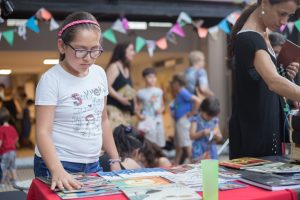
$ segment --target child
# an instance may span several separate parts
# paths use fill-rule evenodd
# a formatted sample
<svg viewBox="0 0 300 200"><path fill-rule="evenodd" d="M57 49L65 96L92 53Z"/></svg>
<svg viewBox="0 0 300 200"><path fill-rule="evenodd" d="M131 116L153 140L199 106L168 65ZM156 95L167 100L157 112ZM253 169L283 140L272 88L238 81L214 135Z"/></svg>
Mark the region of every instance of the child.
<svg viewBox="0 0 300 200"><path fill-rule="evenodd" d="M137 108L141 110L137 112L140 121L138 125L138 129L142 130L145 134L146 138L155 143L161 147L165 147L165 136L163 124L162 113L164 111L163 92L161 89L155 86L157 81L156 74L154 68L147 68L141 73L145 81L146 88L138 90L137 94L138 104Z"/></svg>
<svg viewBox="0 0 300 200"><path fill-rule="evenodd" d="M118 150L121 161L120 166L121 164L121 169L137 169L142 167L136 162L138 156L138 152L139 150L143 145L141 141L137 139L138 134L139 134L137 130L131 127L132 126L119 125L114 129L113 134L113 135L117 150ZM106 153L100 157L100 163L103 168L103 171L110 171L109 167L108 156Z"/></svg>
<svg viewBox="0 0 300 200"><path fill-rule="evenodd" d="M16 144L18 140L18 135L15 128L8 123L10 116L9 112L6 108L2 107L4 108L0 108L0 147L1 165L2 175L1 184L4 184L7 179L8 173L9 172L11 172L12 176L12 181L13 185L14 185L17 178L15 162L16 156Z"/></svg>
<svg viewBox="0 0 300 200"><path fill-rule="evenodd" d="M191 142L189 134L190 124L189 117L191 117L195 111L196 103L200 103L200 99L195 95L189 92L185 87L185 81L184 76L180 75L174 75L172 79L171 84L172 89L175 96L174 105L174 116L175 122L175 141L176 149L175 164L181 164L181 156L185 153L188 157L188 159L191 159Z"/></svg>
<svg viewBox="0 0 300 200"><path fill-rule="evenodd" d="M220 112L220 105L218 99L214 97L208 97L202 102L199 110L199 114L192 119L190 131L190 137L193 141L192 146L192 157L193 161L198 161L202 159L218 159L217 151L215 141L217 142L222 139L222 135L219 128L219 120L217 116Z"/></svg>
<svg viewBox="0 0 300 200"><path fill-rule="evenodd" d="M28 99L26 102L26 104L23 110L22 126L22 130L21 139L22 137L21 143L23 147L26 147L33 148L34 146L32 142L30 140L31 125L32 121L30 109L33 105L34 107L34 101L32 99Z"/></svg>
<svg viewBox="0 0 300 200"><path fill-rule="evenodd" d="M86 12L75 12L67 17L63 22L59 30L57 43L60 54L60 62L51 68L43 74L38 84L36 92L36 137L37 147L35 148L34 169L35 176L52 176L51 190L56 188L69 190L81 188L81 184L72 177L70 173L84 172L85 173L94 173L101 170L99 163L100 151L103 143L103 148L110 158L110 166L111 170L120 170L120 161L118 153L115 146L107 115L106 102L106 97L108 93L107 78L104 70L100 67L94 64L103 51L100 43L101 39L101 31L100 26L94 16Z"/></svg>

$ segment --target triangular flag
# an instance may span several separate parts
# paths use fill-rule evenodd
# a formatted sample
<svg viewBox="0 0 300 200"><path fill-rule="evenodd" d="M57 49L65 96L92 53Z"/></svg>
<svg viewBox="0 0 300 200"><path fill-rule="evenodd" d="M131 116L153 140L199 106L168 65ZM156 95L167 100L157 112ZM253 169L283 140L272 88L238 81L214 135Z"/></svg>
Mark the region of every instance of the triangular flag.
<svg viewBox="0 0 300 200"><path fill-rule="evenodd" d="M36 18L40 20L43 20L48 21L52 18L52 14L47 10L45 8L41 8L37 11L36 16Z"/></svg>
<svg viewBox="0 0 300 200"><path fill-rule="evenodd" d="M165 37L162 38L156 41L156 45L161 49L163 50L167 49L168 45L167 47L167 41Z"/></svg>
<svg viewBox="0 0 300 200"><path fill-rule="evenodd" d="M230 32L231 32L227 21L225 17L218 25L221 30L223 30L226 34L230 34Z"/></svg>
<svg viewBox="0 0 300 200"><path fill-rule="evenodd" d="M294 25L297 29L299 33L300 31L300 19L298 19L298 20L294 22Z"/></svg>
<svg viewBox="0 0 300 200"><path fill-rule="evenodd" d="M50 21L50 31L51 31L55 30L59 28L59 25L53 17L52 17Z"/></svg>
<svg viewBox="0 0 300 200"><path fill-rule="evenodd" d="M226 17L226 20L233 25L234 25L237 20L238 19L240 14L238 13L240 12L236 11L234 12L233 12Z"/></svg>
<svg viewBox="0 0 300 200"><path fill-rule="evenodd" d="M125 29L121 20L119 19L117 19L113 24L111 28L114 30L122 33L125 34L127 33Z"/></svg>
<svg viewBox="0 0 300 200"><path fill-rule="evenodd" d="M292 33L294 28L294 23L293 22L289 22L288 21L287 26L289 30L289 33Z"/></svg>
<svg viewBox="0 0 300 200"><path fill-rule="evenodd" d="M208 31L214 40L217 40L218 38L218 34L219 30L218 26L214 26L210 28L209 27Z"/></svg>
<svg viewBox="0 0 300 200"><path fill-rule="evenodd" d="M176 45L177 45L177 42L175 34L173 32L169 31L166 35L167 40L172 43Z"/></svg>
<svg viewBox="0 0 300 200"><path fill-rule="evenodd" d="M36 23L35 17L33 15L31 18L30 17L26 23L26 26L33 31L37 33L39 33L39 28Z"/></svg>
<svg viewBox="0 0 300 200"><path fill-rule="evenodd" d="M26 32L26 28L24 24L23 26L19 26L18 29L18 35L24 39L25 41L27 39L26 34L27 30Z"/></svg>
<svg viewBox="0 0 300 200"><path fill-rule="evenodd" d="M196 29L197 27L197 29L203 25L204 21L205 20L196 20L198 21L193 21L192 24L193 24Z"/></svg>
<svg viewBox="0 0 300 200"><path fill-rule="evenodd" d="M198 36L201 38L206 38L208 33L208 29L206 28L201 28L201 27L197 29L198 33Z"/></svg>
<svg viewBox="0 0 300 200"><path fill-rule="evenodd" d="M118 43L117 42L116 38L112 29L110 29L106 30L105 33L104 31L102 35L104 36L102 37L113 43L114 44Z"/></svg>
<svg viewBox="0 0 300 200"><path fill-rule="evenodd" d="M141 49L145 46L146 42L147 41L143 38L139 36L137 38L136 36L136 41L135 50L137 53L141 51Z"/></svg>
<svg viewBox="0 0 300 200"><path fill-rule="evenodd" d="M149 56L152 57L156 48L156 42L152 40L148 40L146 41L147 45L147 48Z"/></svg>
<svg viewBox="0 0 300 200"><path fill-rule="evenodd" d="M127 31L129 28L129 26L127 18L123 17L122 18L122 24L125 30Z"/></svg>
<svg viewBox="0 0 300 200"><path fill-rule="evenodd" d="M279 29L280 31L281 32L282 32L286 29L287 25L288 24L283 24L285 25L281 25Z"/></svg>
<svg viewBox="0 0 300 200"><path fill-rule="evenodd" d="M0 34L0 40L1 42L2 35L1 31Z"/></svg>
<svg viewBox="0 0 300 200"><path fill-rule="evenodd" d="M2 32L2 35L9 44L11 47L13 45L14 37L14 31L12 30L8 31L6 31Z"/></svg>
<svg viewBox="0 0 300 200"><path fill-rule="evenodd" d="M182 21L179 23L180 27L184 27L187 23L183 21Z"/></svg>
<svg viewBox="0 0 300 200"><path fill-rule="evenodd" d="M177 23L169 30L172 32L173 32L178 35L182 37L185 37L185 34L181 26Z"/></svg>
<svg viewBox="0 0 300 200"><path fill-rule="evenodd" d="M187 23L190 24L192 23L192 19L191 18L187 13L183 12L182 11L179 15L178 20L177 18L177 23L181 23L182 21Z"/></svg>

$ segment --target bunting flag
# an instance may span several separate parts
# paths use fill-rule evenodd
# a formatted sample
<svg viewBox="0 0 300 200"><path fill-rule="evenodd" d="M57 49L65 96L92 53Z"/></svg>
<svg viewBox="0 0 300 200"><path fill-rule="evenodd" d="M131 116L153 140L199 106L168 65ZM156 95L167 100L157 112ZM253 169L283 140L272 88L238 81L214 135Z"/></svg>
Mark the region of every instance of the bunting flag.
<svg viewBox="0 0 300 200"><path fill-rule="evenodd" d="M298 19L298 20L294 22L294 26L296 27L299 32L300 32L300 19Z"/></svg>
<svg viewBox="0 0 300 200"><path fill-rule="evenodd" d="M51 18L50 23L50 31L51 31L55 30L59 28L59 25L54 18Z"/></svg>
<svg viewBox="0 0 300 200"><path fill-rule="evenodd" d="M141 51L141 49L145 46L146 42L147 41L143 38L139 36L137 38L136 36L136 41L135 50L137 53Z"/></svg>
<svg viewBox="0 0 300 200"><path fill-rule="evenodd" d="M148 53L150 57L152 57L156 48L156 42L152 40L148 40L146 41Z"/></svg>
<svg viewBox="0 0 300 200"><path fill-rule="evenodd" d="M117 42L116 38L112 29L106 29L108 30L104 31L102 35L104 36L102 37L113 43L114 44L118 43Z"/></svg>
<svg viewBox="0 0 300 200"><path fill-rule="evenodd" d="M163 50L167 49L168 45L167 46L167 41L165 37L162 38L156 41L156 45L161 49Z"/></svg>
<svg viewBox="0 0 300 200"><path fill-rule="evenodd" d="M287 25L288 24L283 24L285 25L280 26L279 31L282 32L286 29Z"/></svg>
<svg viewBox="0 0 300 200"><path fill-rule="evenodd" d="M177 42L175 34L173 32L169 31L168 33L167 31L166 38L167 40L172 43L176 45L177 45Z"/></svg>
<svg viewBox="0 0 300 200"><path fill-rule="evenodd" d="M198 29L199 28L203 25L204 21L205 20L196 20L198 21L193 21L192 23L194 27Z"/></svg>
<svg viewBox="0 0 300 200"><path fill-rule="evenodd" d="M127 31L129 28L129 26L127 18L123 17L122 18L122 24L125 30Z"/></svg>
<svg viewBox="0 0 300 200"><path fill-rule="evenodd" d="M121 33L126 34L127 32L123 25L122 21L119 19L117 19L113 24L111 28L115 31L117 31Z"/></svg>
<svg viewBox="0 0 300 200"><path fill-rule="evenodd" d="M170 32L172 32L176 34L181 37L185 37L185 34L181 26L177 23L170 29Z"/></svg>
<svg viewBox="0 0 300 200"><path fill-rule="evenodd" d="M218 34L219 30L218 26L214 26L210 28L209 27L208 31L214 40L217 40L218 38Z"/></svg>
<svg viewBox="0 0 300 200"><path fill-rule="evenodd" d="M223 30L226 34L230 34L230 32L231 32L227 21L225 17L218 25L221 30Z"/></svg>
<svg viewBox="0 0 300 200"><path fill-rule="evenodd" d="M180 12L179 17L177 19L177 23L181 24L179 23L184 22L186 23L189 24L193 23L192 22L192 20L190 16L185 12Z"/></svg>
<svg viewBox="0 0 300 200"><path fill-rule="evenodd" d="M238 11L234 12L233 12L226 17L226 20L233 25L235 24L240 15L240 12L236 12Z"/></svg>
<svg viewBox="0 0 300 200"><path fill-rule="evenodd" d="M206 28L201 28L201 27L197 29L198 33L198 36L201 38L206 38L208 34L208 29Z"/></svg>
<svg viewBox="0 0 300 200"><path fill-rule="evenodd" d="M10 46L13 46L14 38L14 30L8 30L10 31L6 31L2 32L2 35L6 41L7 41Z"/></svg>
<svg viewBox="0 0 300 200"><path fill-rule="evenodd" d="M0 40L1 42L2 35L1 31L0 34Z"/></svg>
<svg viewBox="0 0 300 200"><path fill-rule="evenodd" d="M26 34L27 33L25 25L21 26L19 26L17 31L19 36L22 38L24 39L22 40L26 40L27 39Z"/></svg>
<svg viewBox="0 0 300 200"><path fill-rule="evenodd" d="M289 22L288 21L287 26L289 30L289 33L292 33L294 28L294 23L293 22Z"/></svg>
<svg viewBox="0 0 300 200"><path fill-rule="evenodd" d="M33 15L31 18L30 17L26 23L26 27L27 27L33 31L37 33L39 33L39 28L36 23L35 17Z"/></svg>
<svg viewBox="0 0 300 200"><path fill-rule="evenodd" d="M45 8L41 8L37 11L36 16L36 18L40 20L43 20L48 21L52 18L52 14L47 10Z"/></svg>

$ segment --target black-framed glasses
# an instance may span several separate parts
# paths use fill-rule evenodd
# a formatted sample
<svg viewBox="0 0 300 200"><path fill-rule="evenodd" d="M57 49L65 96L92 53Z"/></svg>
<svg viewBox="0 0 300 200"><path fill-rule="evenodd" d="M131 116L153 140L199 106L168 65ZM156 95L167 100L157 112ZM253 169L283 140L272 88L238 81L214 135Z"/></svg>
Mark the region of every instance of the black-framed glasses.
<svg viewBox="0 0 300 200"><path fill-rule="evenodd" d="M75 53L75 57L78 58L83 58L87 56L89 52L91 58L95 59L100 56L103 52L103 47L102 49L101 45L99 49L90 50L82 49L77 49L70 45L71 44L65 44L68 46L73 49Z"/></svg>

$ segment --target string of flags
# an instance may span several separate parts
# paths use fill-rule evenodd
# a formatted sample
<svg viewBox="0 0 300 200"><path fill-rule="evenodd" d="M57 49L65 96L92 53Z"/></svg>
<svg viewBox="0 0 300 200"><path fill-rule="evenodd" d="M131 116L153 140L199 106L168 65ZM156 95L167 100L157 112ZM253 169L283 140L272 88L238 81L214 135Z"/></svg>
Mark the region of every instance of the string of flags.
<svg viewBox="0 0 300 200"><path fill-rule="evenodd" d="M236 11L231 13L223 19L216 25L209 28L206 28L202 26L204 22L202 19L194 21L186 12L181 12L178 17L176 21L168 31L165 35L156 40L150 39L146 39L140 36L136 36L135 41L135 50L138 54L145 46L150 57L154 56L154 51L158 48L165 51L168 47L168 43L173 43L171 44L177 45L177 37L184 38L185 34L184 27L188 25L192 25L195 29L199 38L203 39L210 35L213 39L218 40L218 32L222 31L227 34L231 34L230 24L233 26L240 15L240 11ZM25 40L27 39L27 28L36 33L40 33L38 22L45 22L49 23L49 30L53 31L59 28L59 25L54 18L50 12L44 8L40 8L34 15L27 20L25 24L18 26L15 28L0 32L0 42L2 38L11 46L13 46L15 32L17 35ZM128 20L124 16L119 18L113 23L111 27L102 32L102 37L113 44L117 44L117 39L115 35L115 31L124 34L128 34L130 29ZM300 18L296 22L289 22L281 27L279 28L282 33L287 27L289 32L292 32L295 26L300 33ZM240 3L246 0L234 0L234 2Z"/></svg>

